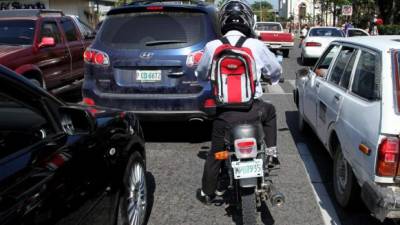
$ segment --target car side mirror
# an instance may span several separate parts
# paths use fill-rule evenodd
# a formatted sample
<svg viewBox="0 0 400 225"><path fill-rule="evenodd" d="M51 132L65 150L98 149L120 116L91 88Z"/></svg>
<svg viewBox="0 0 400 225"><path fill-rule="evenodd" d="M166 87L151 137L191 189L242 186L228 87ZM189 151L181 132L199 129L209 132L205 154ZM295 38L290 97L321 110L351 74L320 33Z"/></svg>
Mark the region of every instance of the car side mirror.
<svg viewBox="0 0 400 225"><path fill-rule="evenodd" d="M310 73L310 68L306 67L307 68L303 68L297 71L296 73L296 77L298 78L302 78L308 76Z"/></svg>
<svg viewBox="0 0 400 225"><path fill-rule="evenodd" d="M41 43L40 41L38 48L39 46L39 48L48 47L52 47L56 45L55 42L54 38L52 37L42 37Z"/></svg>
<svg viewBox="0 0 400 225"><path fill-rule="evenodd" d="M93 133L96 129L97 125L95 117L91 114L89 110L83 109L79 107L69 106L64 106L59 108L60 120L61 125L64 132L70 135L81 134L88 134Z"/></svg>

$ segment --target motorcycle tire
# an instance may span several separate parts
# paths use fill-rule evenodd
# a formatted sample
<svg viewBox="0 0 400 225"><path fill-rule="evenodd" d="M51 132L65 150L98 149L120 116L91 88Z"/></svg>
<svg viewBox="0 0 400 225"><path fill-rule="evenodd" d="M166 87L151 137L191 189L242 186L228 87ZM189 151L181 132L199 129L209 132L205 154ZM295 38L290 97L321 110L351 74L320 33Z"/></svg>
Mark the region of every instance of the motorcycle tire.
<svg viewBox="0 0 400 225"><path fill-rule="evenodd" d="M241 206L243 225L254 225L258 223L256 221L257 213L255 190L254 188L243 188L240 193L241 197Z"/></svg>

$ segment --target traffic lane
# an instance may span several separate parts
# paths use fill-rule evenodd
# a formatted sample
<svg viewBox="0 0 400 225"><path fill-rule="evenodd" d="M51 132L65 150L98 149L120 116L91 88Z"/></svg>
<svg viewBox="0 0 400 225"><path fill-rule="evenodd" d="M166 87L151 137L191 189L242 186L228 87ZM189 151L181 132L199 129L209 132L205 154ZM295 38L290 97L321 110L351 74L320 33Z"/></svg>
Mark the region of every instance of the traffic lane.
<svg viewBox="0 0 400 225"><path fill-rule="evenodd" d="M147 141L146 147L147 151L147 169L155 178L154 203L148 224L237 224L239 214L234 208L226 204L205 206L195 199L195 190L200 187L204 161L210 146L210 141L189 142L179 138L181 136L211 136L211 127L204 129L194 129L190 126L186 127L175 123L169 123L151 127L144 126L144 130ZM272 178L278 189L286 196L286 203L282 208L272 207L269 203L262 208L262 212L259 218L259 224L322 224L322 218L311 187L295 145L287 126L284 113L291 104L291 96L281 95L266 98L273 102L278 112L278 147L280 152L281 170L273 172L274 176ZM170 136L167 140L162 136Z"/></svg>
<svg viewBox="0 0 400 225"><path fill-rule="evenodd" d="M322 179L322 183L326 189L340 221L344 225L360 224L371 225L380 225L378 224L392 225L396 223L392 220L385 220L383 224L370 215L370 213L366 207L361 201L352 208L350 209L344 209L337 204L334 195L332 183L332 178L333 174L332 170L333 166L333 162L330 156L316 135L312 132L301 134L298 129L297 125L298 121L298 112L296 106L285 112L288 126L293 137L296 143L302 143L306 144L317 167L317 169ZM301 49L297 47L298 45L298 40L296 40L295 46L290 52L290 56L284 60L283 67L284 72L283 75L286 80L290 80L295 79L295 74L297 70L306 67L301 64L300 56L301 54ZM316 63L315 59L305 66L312 66ZM290 92L290 89L285 91ZM293 89L293 86L289 87Z"/></svg>

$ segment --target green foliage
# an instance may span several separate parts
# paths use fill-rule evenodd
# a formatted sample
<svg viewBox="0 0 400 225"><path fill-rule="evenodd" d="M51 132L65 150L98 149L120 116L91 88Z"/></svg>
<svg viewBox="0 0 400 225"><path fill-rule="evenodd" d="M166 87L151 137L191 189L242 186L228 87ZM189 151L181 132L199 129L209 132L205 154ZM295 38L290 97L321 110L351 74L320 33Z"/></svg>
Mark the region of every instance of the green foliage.
<svg viewBox="0 0 400 225"><path fill-rule="evenodd" d="M265 1L255 1L251 6L252 9L255 15L257 15L258 20L260 21L261 19L264 21L274 21L275 17L272 6L269 2Z"/></svg>
<svg viewBox="0 0 400 225"><path fill-rule="evenodd" d="M382 35L400 35L400 25L380 25L382 26L378 26L379 33Z"/></svg>

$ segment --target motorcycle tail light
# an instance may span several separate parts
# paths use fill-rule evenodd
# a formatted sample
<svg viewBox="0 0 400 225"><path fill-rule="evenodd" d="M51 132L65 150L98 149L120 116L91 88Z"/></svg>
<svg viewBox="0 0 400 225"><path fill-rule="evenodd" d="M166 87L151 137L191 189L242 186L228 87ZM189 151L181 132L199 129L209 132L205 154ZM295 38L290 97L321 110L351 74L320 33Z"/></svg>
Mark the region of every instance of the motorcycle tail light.
<svg viewBox="0 0 400 225"><path fill-rule="evenodd" d="M383 139L379 147L378 152L378 157L377 161L376 172L378 176L387 176L392 177L396 175L396 171L398 166L399 158L399 138L395 137L388 137Z"/></svg>
<svg viewBox="0 0 400 225"><path fill-rule="evenodd" d="M83 103L86 105L90 106L94 106L95 105L95 101L91 98L85 98L87 97L83 98Z"/></svg>
<svg viewBox="0 0 400 225"><path fill-rule="evenodd" d="M234 141L235 151L236 154L238 158L255 158L257 155L257 143L255 139L253 138L245 138L243 139L238 139Z"/></svg>
<svg viewBox="0 0 400 225"><path fill-rule="evenodd" d="M186 65L189 67L194 67L198 65L202 57L204 52L202 51L204 50L200 50L200 51L193 52L189 54L187 58Z"/></svg>
<svg viewBox="0 0 400 225"><path fill-rule="evenodd" d="M97 65L105 65L105 66L109 65L109 58L107 54L101 51L88 48L88 49L85 50L84 55L84 61L87 63L89 63Z"/></svg>

